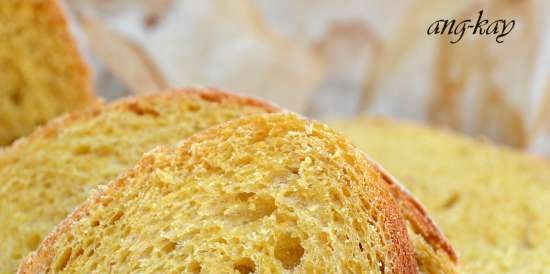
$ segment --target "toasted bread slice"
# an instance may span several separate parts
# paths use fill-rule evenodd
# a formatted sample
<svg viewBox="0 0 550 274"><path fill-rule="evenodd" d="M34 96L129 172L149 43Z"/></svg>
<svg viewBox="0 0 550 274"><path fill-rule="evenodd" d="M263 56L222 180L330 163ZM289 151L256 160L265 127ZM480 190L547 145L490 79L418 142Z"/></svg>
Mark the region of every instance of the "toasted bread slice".
<svg viewBox="0 0 550 274"><path fill-rule="evenodd" d="M550 206L550 161L526 155L520 152L478 141L446 131L432 129L422 126L384 119L371 118L334 122L330 124L345 134L348 138L389 170L392 174L401 179L404 185L423 203L456 248L461 260L465 273L547 273L550 262L550 215L547 210Z"/></svg>
<svg viewBox="0 0 550 274"><path fill-rule="evenodd" d="M19 273L288 273L418 273L411 245L407 236L405 223L398 206L379 173L360 152L327 126L299 118L293 114L266 114L249 116L217 126L192 136L175 147L161 147L146 154L135 167L95 193L53 231L39 247L20 267Z"/></svg>
<svg viewBox="0 0 550 274"><path fill-rule="evenodd" d="M28 134L37 126L62 113L73 110L83 108L95 101L92 91L90 74L77 49L69 31L66 19L56 0L37 0L15 1L0 1L0 146L8 144L18 137Z"/></svg>
<svg viewBox="0 0 550 274"><path fill-rule="evenodd" d="M0 273L13 273L16 269L20 259L29 252L35 249L45 235L78 205L83 202L96 185L106 183L137 162L143 153L161 144L172 144L196 132L225 121L244 115L277 111L277 108L265 103L220 92L213 89L189 89L172 91L121 101L64 116L51 122L28 137L19 140L0 153Z"/></svg>

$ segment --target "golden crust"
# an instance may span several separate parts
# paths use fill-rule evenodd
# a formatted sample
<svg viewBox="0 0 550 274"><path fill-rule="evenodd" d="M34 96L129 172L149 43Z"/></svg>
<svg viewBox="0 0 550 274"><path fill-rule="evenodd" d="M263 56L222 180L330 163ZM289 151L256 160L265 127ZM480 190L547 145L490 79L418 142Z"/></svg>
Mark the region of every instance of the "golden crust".
<svg viewBox="0 0 550 274"><path fill-rule="evenodd" d="M217 102L234 102L238 104L263 108L266 112L271 113L283 111L279 107L261 100L243 96L233 93L224 91L211 87L186 87L177 89L170 89L138 97L130 97L116 101L113 104L105 105L103 101L99 100L92 106L85 110L65 114L52 120L46 124L38 128L32 133L26 137L20 138L11 145L0 150L0 155L19 146L23 146L27 143L35 139L44 138L51 138L56 135L59 131L74 123L94 117L99 115L103 112L113 108L131 108L140 101L146 101L155 98L164 98L168 99L181 97L196 96L208 101Z"/></svg>
<svg viewBox="0 0 550 274"><path fill-rule="evenodd" d="M151 169L155 160L154 155L168 153L171 149L164 147L160 147L146 154L135 167L122 176L111 182L104 188L96 192L83 203L51 232L40 245L37 250L24 259L17 273L23 274L30 273L43 273L54 257L54 245L59 237L64 233L69 233L70 227L84 216L88 215L91 207L96 204L101 202L102 197L122 189L131 177L137 174ZM390 192L381 180L375 180L375 186L383 200L381 212L385 218L384 228L389 231L394 255L395 273L418 273L418 270L411 244L408 239L404 219ZM195 142L206 139L215 138L218 134L219 130L236 124L253 123L266 115L258 115L227 122L196 134L184 140L177 148L178 154L187 155ZM358 158L353 161L356 168L364 171L378 167L369 165L369 160L355 148L339 136L343 145ZM363 203L368 199L373 197L363 197ZM273 114L282 117L286 114ZM335 133L329 129L330 134ZM362 187L357 184L355 187Z"/></svg>
<svg viewBox="0 0 550 274"><path fill-rule="evenodd" d="M403 185L380 165L371 160L371 162L380 173L384 181L388 186L392 194L400 205L401 211L405 219L411 223L415 232L421 235L431 246L444 251L454 263L458 263L458 257L451 244L432 219L431 219L423 205L407 191Z"/></svg>

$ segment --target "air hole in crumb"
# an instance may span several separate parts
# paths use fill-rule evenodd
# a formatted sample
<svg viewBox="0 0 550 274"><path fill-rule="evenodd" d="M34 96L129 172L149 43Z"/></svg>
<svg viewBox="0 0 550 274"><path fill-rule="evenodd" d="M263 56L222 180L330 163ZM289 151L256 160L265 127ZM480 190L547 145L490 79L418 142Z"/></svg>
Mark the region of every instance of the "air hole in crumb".
<svg viewBox="0 0 550 274"><path fill-rule="evenodd" d="M73 257L73 260L77 258L83 254L84 252L84 251L80 246L75 253L74 253L72 257Z"/></svg>
<svg viewBox="0 0 550 274"><path fill-rule="evenodd" d="M151 254L153 250L153 246L151 246L147 247L141 254L141 257L144 258L149 257Z"/></svg>
<svg viewBox="0 0 550 274"><path fill-rule="evenodd" d="M212 241L220 243L227 244L227 241L225 239L221 238L216 238L218 239L215 239Z"/></svg>
<svg viewBox="0 0 550 274"><path fill-rule="evenodd" d="M330 250L334 250L334 249L329 238L329 236L326 232L322 232L318 234L318 238L319 240L322 244L327 246Z"/></svg>
<svg viewBox="0 0 550 274"><path fill-rule="evenodd" d="M359 243L358 245L361 252L365 251L364 250L362 244L363 243Z"/></svg>
<svg viewBox="0 0 550 274"><path fill-rule="evenodd" d="M443 208L448 209L452 208L452 207L458 203L460 199L460 195L457 193L455 192L451 194L442 205Z"/></svg>
<svg viewBox="0 0 550 274"><path fill-rule="evenodd" d="M121 219L124 214L124 213L120 211L118 212L111 218L110 223L113 224L119 220Z"/></svg>
<svg viewBox="0 0 550 274"><path fill-rule="evenodd" d="M66 249L65 249L61 255L57 258L54 268L56 272L58 272L64 269L67 265L71 256L72 250L70 247Z"/></svg>
<svg viewBox="0 0 550 274"><path fill-rule="evenodd" d="M91 153L91 149L90 146L86 145L80 145L75 148L74 147L73 153L76 155L83 155Z"/></svg>
<svg viewBox="0 0 550 274"><path fill-rule="evenodd" d="M121 262L126 262L129 255L130 255L130 251L126 250L125 251L124 249L119 251L119 257L118 261Z"/></svg>
<svg viewBox="0 0 550 274"><path fill-rule="evenodd" d="M254 160L255 159L251 156L245 156L238 159L237 159L235 164L241 166L247 165L253 162Z"/></svg>
<svg viewBox="0 0 550 274"><path fill-rule="evenodd" d="M194 273L200 273L202 268L199 262L195 261L193 261L189 263L188 268L187 268L189 272Z"/></svg>
<svg viewBox="0 0 550 274"><path fill-rule="evenodd" d="M278 238L274 250L274 254L277 260L279 260L285 269L292 269L298 265L299 265L304 252L300 239L293 237L288 234L284 234Z"/></svg>
<svg viewBox="0 0 550 274"><path fill-rule="evenodd" d="M340 192L337 190L333 188L332 187L329 191L329 194L332 201L337 203L338 205L342 205L342 201L340 196Z"/></svg>
<svg viewBox="0 0 550 274"><path fill-rule="evenodd" d="M95 227L99 226L100 222L99 220L92 220L90 225L93 227Z"/></svg>
<svg viewBox="0 0 550 274"><path fill-rule="evenodd" d="M167 243L163 246L162 250L163 252L168 253L169 253L176 249L177 243L172 241L167 241Z"/></svg>
<svg viewBox="0 0 550 274"><path fill-rule="evenodd" d="M342 215L340 213L333 209L333 221L336 223L344 223L344 219Z"/></svg>
<svg viewBox="0 0 550 274"><path fill-rule="evenodd" d="M296 223L297 221L295 216L289 214L281 213L280 214L276 214L276 222L279 224L286 224L292 226L296 225Z"/></svg>
<svg viewBox="0 0 550 274"><path fill-rule="evenodd" d="M241 201L246 201L256 193L253 192L241 192L237 194L237 198Z"/></svg>
<svg viewBox="0 0 550 274"><path fill-rule="evenodd" d="M284 197L291 197L295 195L296 195L296 191L285 191L283 194Z"/></svg>
<svg viewBox="0 0 550 274"><path fill-rule="evenodd" d="M241 258L234 263L234 269L238 271L243 274L245 274L252 273L256 271L256 266L254 262L249 258Z"/></svg>
<svg viewBox="0 0 550 274"><path fill-rule="evenodd" d="M347 187L343 187L342 190L342 194L343 192L344 196L349 197L351 196L351 194Z"/></svg>
<svg viewBox="0 0 550 274"><path fill-rule="evenodd" d="M271 215L276 209L275 199L271 196L257 196L254 201L255 209L256 214L258 219L267 216Z"/></svg>

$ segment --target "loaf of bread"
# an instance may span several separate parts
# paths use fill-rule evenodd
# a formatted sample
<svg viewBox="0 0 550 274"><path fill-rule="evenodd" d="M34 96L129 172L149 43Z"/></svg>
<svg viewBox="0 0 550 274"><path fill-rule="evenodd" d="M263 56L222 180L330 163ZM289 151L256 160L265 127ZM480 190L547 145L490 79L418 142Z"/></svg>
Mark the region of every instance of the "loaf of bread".
<svg viewBox="0 0 550 274"><path fill-rule="evenodd" d="M385 273L418 273L410 242L407 237L406 226L396 202L378 172L361 153L335 132L322 124L301 119L292 114L263 114L231 121L194 135L175 147L160 147L146 154L135 167L96 192L52 232L33 254L25 259L18 273Z"/></svg>
<svg viewBox="0 0 550 274"><path fill-rule="evenodd" d="M13 273L16 269L20 259L35 248L46 234L88 196L92 188L99 184L106 183L137 162L143 153L161 144L173 144L191 134L217 124L243 115L276 111L275 107L250 99L243 98L213 90L190 90L168 92L132 99L128 99L65 116L51 122L28 137L19 140L0 153L0 273Z"/></svg>
<svg viewBox="0 0 550 274"><path fill-rule="evenodd" d="M509 149L475 141L443 131L381 119L363 119L357 120L334 122L330 124L345 134L354 143L367 152L399 179L424 204L457 249L466 273L548 273L550 264L550 179L550 161L531 157Z"/></svg>
<svg viewBox="0 0 550 274"><path fill-rule="evenodd" d="M0 146L8 144L18 137L28 134L38 125L61 113L82 108L94 101L91 86L91 78L86 65L82 61L69 31L65 17L56 0L30 0L20 1L6 0L0 2Z"/></svg>

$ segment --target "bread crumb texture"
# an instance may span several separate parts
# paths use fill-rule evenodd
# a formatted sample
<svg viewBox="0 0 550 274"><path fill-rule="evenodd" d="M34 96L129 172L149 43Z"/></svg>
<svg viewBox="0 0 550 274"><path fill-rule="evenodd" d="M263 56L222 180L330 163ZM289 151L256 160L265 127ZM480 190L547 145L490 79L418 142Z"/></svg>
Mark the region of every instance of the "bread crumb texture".
<svg viewBox="0 0 550 274"><path fill-rule="evenodd" d="M0 4L0 146L9 144L16 138L30 133L35 127L60 114L72 110L82 108L93 101L90 75L77 50L68 30L66 20L56 1L52 0L2 0Z"/></svg>
<svg viewBox="0 0 550 274"><path fill-rule="evenodd" d="M550 165L548 161L529 157L512 150L478 142L445 132L381 119L366 119L362 120L336 121L330 124L345 134L350 140L368 153L401 181L426 207L457 249L466 273L550 273Z"/></svg>
<svg viewBox="0 0 550 274"><path fill-rule="evenodd" d="M116 102L108 105L69 115L53 121L27 138L20 140L0 153L0 238L0 273L13 273L16 269L20 259L35 248L52 228L63 219L78 205L83 202L97 185L106 183L137 162L143 153L161 144L173 144L190 135L216 124L244 115L274 111L275 108L248 99L244 99L210 90L187 90L170 92Z"/></svg>
<svg viewBox="0 0 550 274"><path fill-rule="evenodd" d="M159 148L147 154L137 166L88 200L71 216L60 225L20 269L20 273L314 273L417 273L413 254L406 235L405 225L394 201L375 170L357 150L327 127L318 123L305 121L292 114L268 114L244 117L192 136L176 148Z"/></svg>

